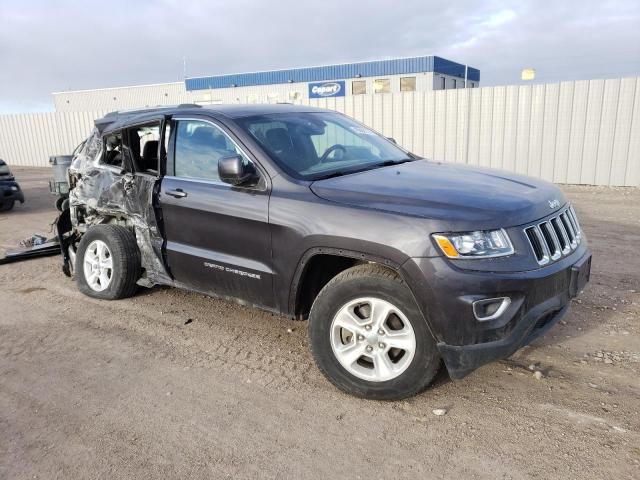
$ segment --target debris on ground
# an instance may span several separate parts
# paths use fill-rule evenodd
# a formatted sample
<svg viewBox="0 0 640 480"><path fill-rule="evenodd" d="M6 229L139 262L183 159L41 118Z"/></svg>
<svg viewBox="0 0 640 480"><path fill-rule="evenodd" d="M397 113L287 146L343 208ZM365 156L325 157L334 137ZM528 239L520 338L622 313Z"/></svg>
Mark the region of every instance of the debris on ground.
<svg viewBox="0 0 640 480"><path fill-rule="evenodd" d="M447 411L446 409L442 408L437 408L432 410L432 413L437 416L442 416L446 415Z"/></svg>
<svg viewBox="0 0 640 480"><path fill-rule="evenodd" d="M30 248L34 246L41 245L47 242L47 238L44 236L37 234L35 234L19 242L19 245L24 248Z"/></svg>

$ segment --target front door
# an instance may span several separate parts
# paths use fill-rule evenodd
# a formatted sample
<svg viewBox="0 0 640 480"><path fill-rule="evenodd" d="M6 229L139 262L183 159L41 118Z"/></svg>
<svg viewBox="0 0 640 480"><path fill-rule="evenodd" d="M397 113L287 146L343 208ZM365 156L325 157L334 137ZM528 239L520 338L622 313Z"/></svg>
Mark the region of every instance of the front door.
<svg viewBox="0 0 640 480"><path fill-rule="evenodd" d="M234 187L219 180L218 173L218 159L239 153L248 162L254 162L221 125L207 118L177 118L172 120L169 153L167 160L167 173L162 180L159 198L166 238L166 257L170 273L179 284L204 292L237 298L252 304L267 307L274 307L272 286L271 249L268 220L269 183L265 173L256 187Z"/></svg>

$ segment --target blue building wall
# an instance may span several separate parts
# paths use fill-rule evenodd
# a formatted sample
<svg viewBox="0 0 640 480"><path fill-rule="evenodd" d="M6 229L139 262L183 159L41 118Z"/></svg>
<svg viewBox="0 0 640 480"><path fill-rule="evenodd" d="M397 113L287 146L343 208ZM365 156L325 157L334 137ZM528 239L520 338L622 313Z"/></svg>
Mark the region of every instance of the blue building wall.
<svg viewBox="0 0 640 480"><path fill-rule="evenodd" d="M464 78L466 66L437 56L418 57L323 66L259 72L191 78L185 79L186 91L196 90L264 85L281 84L299 82L311 82L363 77L431 72ZM480 70L468 67L467 78L471 81L480 81Z"/></svg>

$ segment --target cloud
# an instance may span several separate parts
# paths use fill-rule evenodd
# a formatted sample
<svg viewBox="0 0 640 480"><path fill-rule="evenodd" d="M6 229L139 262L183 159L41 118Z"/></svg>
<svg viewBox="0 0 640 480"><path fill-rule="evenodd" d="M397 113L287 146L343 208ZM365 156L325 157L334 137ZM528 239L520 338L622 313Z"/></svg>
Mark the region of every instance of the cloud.
<svg viewBox="0 0 640 480"><path fill-rule="evenodd" d="M535 67L540 81L640 74L640 44L637 26L640 22L640 1L588 2L573 0L561 2L519 1L482 1L432 2L423 0L350 2L327 0L321 2L238 0L232 2L197 0L152 0L145 2L114 0L108 3L93 1L0 0L0 112L51 108L51 91L176 81L183 78L183 57L189 76L206 75L408 56L435 54L482 69L482 85L516 83L523 67Z"/></svg>
<svg viewBox="0 0 640 480"><path fill-rule="evenodd" d="M492 14L483 22L483 26L487 28L494 28L503 25L507 23L516 17L516 13L510 9L502 9Z"/></svg>

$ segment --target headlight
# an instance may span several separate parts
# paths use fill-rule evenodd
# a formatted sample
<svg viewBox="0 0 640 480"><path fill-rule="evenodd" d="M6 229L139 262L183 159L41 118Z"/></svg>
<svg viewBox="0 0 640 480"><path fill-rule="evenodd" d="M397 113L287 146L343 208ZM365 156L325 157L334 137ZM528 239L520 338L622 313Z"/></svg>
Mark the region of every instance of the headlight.
<svg viewBox="0 0 640 480"><path fill-rule="evenodd" d="M14 186L11 186L10 189L12 191L17 191L19 190L18 187Z"/></svg>
<svg viewBox="0 0 640 480"><path fill-rule="evenodd" d="M475 258L486 258L510 255L514 253L514 249L506 232L502 229L498 230L465 232L448 234L435 234L432 236L442 251L447 257L460 259Z"/></svg>

